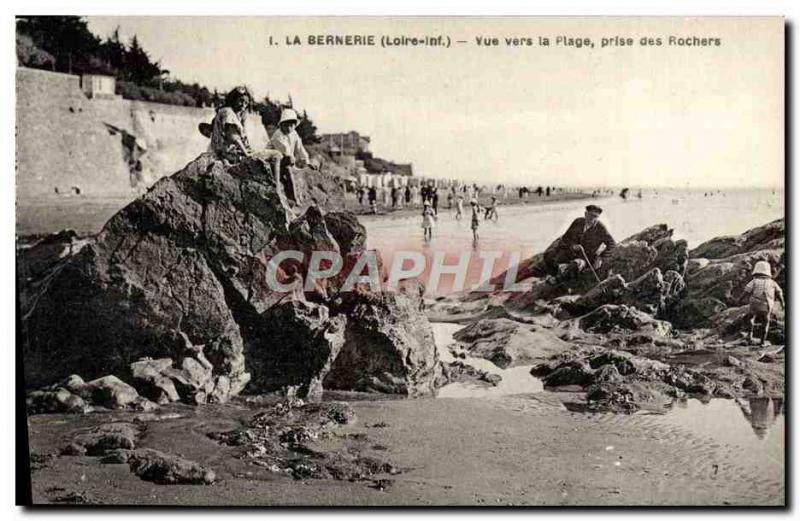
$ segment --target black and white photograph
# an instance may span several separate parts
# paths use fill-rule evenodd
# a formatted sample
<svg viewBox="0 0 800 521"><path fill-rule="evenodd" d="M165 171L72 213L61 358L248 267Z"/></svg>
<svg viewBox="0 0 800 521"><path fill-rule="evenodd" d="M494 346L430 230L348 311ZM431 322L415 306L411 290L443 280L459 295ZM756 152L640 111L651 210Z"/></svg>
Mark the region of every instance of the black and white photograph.
<svg viewBox="0 0 800 521"><path fill-rule="evenodd" d="M17 503L68 510L96 506L271 507L787 507L787 204L787 20L781 16L169 16L28 14L15 12L14 158L17 405Z"/></svg>

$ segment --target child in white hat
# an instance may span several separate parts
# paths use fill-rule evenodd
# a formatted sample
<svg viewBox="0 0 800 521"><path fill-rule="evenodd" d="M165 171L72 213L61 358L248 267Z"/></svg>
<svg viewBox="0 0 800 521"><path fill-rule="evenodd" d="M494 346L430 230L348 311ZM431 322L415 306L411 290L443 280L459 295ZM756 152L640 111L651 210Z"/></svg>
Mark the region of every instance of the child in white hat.
<svg viewBox="0 0 800 521"><path fill-rule="evenodd" d="M309 156L304 147L301 139L295 130L299 122L297 114L293 109L285 108L282 111L278 129L271 135L269 146L273 149L279 151L290 165L297 164L302 167L307 165L309 161Z"/></svg>
<svg viewBox="0 0 800 521"><path fill-rule="evenodd" d="M765 343L769 330L771 316L776 296L785 308L785 303L783 293L780 287L772 278L770 264L766 261L757 261L752 272L753 278L744 288L743 296L749 299L750 331L748 338L749 342L754 344ZM757 322L763 325L763 334L759 342L755 342L754 333Z"/></svg>
<svg viewBox="0 0 800 521"><path fill-rule="evenodd" d="M432 231L434 224L434 211L429 201L425 201L422 214L422 223L423 233L424 239L429 240L432 238Z"/></svg>
<svg viewBox="0 0 800 521"><path fill-rule="evenodd" d="M471 227L473 234L473 242L478 242L479 215L481 210L479 205L477 199L473 198L470 202L471 208Z"/></svg>

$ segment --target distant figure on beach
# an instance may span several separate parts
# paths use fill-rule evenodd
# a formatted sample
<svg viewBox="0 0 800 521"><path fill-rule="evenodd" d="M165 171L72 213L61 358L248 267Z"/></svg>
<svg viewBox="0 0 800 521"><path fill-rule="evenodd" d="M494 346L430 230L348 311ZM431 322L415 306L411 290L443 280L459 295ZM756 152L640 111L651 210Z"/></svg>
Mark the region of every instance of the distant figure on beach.
<svg viewBox="0 0 800 521"><path fill-rule="evenodd" d="M536 192L539 197L542 197L543 193L543 188L540 186L538 186Z"/></svg>
<svg viewBox="0 0 800 521"><path fill-rule="evenodd" d="M493 218L496 220L499 218L497 211L497 207L498 203L496 196L492 195L491 198L491 205L486 208L484 218L486 220Z"/></svg>
<svg viewBox="0 0 800 521"><path fill-rule="evenodd" d="M777 297L785 309L785 303L783 293L779 285L772 279L770 263L762 260L755 263L752 274L753 278L745 287L743 291L743 297L747 299L749 305L750 331L747 340L752 344L766 344L775 298ZM763 326L763 333L759 342L755 341L754 334L757 323Z"/></svg>
<svg viewBox="0 0 800 521"><path fill-rule="evenodd" d="M391 202L392 208L396 208L397 207L398 199L398 191L396 187L392 187L391 190Z"/></svg>
<svg viewBox="0 0 800 521"><path fill-rule="evenodd" d="M430 191L430 195L432 207L434 212L434 215L438 216L438 206L439 198L438 189L435 187L431 187Z"/></svg>
<svg viewBox="0 0 800 521"><path fill-rule="evenodd" d="M546 197L549 197L551 193L551 189L548 185L548 187L546 187Z"/></svg>
<svg viewBox="0 0 800 521"><path fill-rule="evenodd" d="M434 224L434 217L435 215L432 207L430 203L426 201L423 206L422 218L423 238L426 240L430 240L432 237L432 231Z"/></svg>
<svg viewBox="0 0 800 521"><path fill-rule="evenodd" d="M420 190L421 202L423 205L427 202L429 202L429 188L427 185L423 185Z"/></svg>
<svg viewBox="0 0 800 521"><path fill-rule="evenodd" d="M251 155L252 153L244 128L244 123L248 107L252 104L252 97L246 87L236 87L226 95L223 106L219 108L209 128L204 124L200 124L200 131L205 135L208 131L210 137L209 152L213 153L217 158L233 163L238 162Z"/></svg>
<svg viewBox="0 0 800 521"><path fill-rule="evenodd" d="M406 186L404 194L404 197L406 206L409 206L411 203L411 196L412 198L411 190L409 186Z"/></svg>
<svg viewBox="0 0 800 521"><path fill-rule="evenodd" d="M463 214L463 200L464 200L463 196L459 194L457 197L456 206L456 214L455 216L456 220L460 220L462 218Z"/></svg>
<svg viewBox="0 0 800 521"><path fill-rule="evenodd" d="M368 200L373 213L377 215L377 203L376 205L377 197L377 191L374 186L369 188L368 193Z"/></svg>
<svg viewBox="0 0 800 521"><path fill-rule="evenodd" d="M599 218L602 212L601 208L595 205L588 205L585 209L584 217L575 219L565 233L544 252L544 263L547 273L554 278L550 282L558 282L582 272L591 264L594 270L600 269L603 257L607 256L616 246L616 242ZM602 252L598 253L603 246Z"/></svg>
<svg viewBox="0 0 800 521"><path fill-rule="evenodd" d="M471 227L473 234L473 243L477 243L478 239L479 218L480 208L476 199L473 199L470 201L472 214L471 215Z"/></svg>
<svg viewBox="0 0 800 521"><path fill-rule="evenodd" d="M357 196L359 204L359 205L363 205L364 190L363 186L359 186L357 190Z"/></svg>
<svg viewBox="0 0 800 521"><path fill-rule="evenodd" d="M447 200L447 204L448 210L451 210L452 209L453 197L453 193L449 191L448 190Z"/></svg>

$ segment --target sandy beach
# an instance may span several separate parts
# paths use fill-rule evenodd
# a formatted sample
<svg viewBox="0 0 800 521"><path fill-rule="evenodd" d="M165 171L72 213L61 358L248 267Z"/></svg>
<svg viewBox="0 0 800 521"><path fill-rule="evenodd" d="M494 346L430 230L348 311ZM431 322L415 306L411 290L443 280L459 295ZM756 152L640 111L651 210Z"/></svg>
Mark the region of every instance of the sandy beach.
<svg viewBox="0 0 800 521"><path fill-rule="evenodd" d="M154 413L100 409L89 415L46 414L29 416L33 503L237 505L464 505L490 506L581 505L782 505L785 501L784 465L785 449L782 390L775 398L683 398L655 408L644 407L633 414L586 412L587 390L578 386L545 387L540 379L532 377L530 363L503 369L488 360L467 356L461 361L479 370L502 377L491 385L474 378L447 384L437 390L438 398L396 399L388 395L326 391L322 403L346 402L356 418L289 450L308 464L341 454L387 462L392 471L370 471L349 479L313 478L265 467L259 459L215 439L216 433L246 430L252 419L284 399L277 395L259 396L246 393L226 403L194 407L182 404L163 405ZM164 486L138 478L126 464L104 462L100 456L63 454L73 439L97 427L126 421L138 430L137 449L153 449L183 458L216 472L213 485ZM458 363L458 348L451 348L454 332L487 316L486 299L463 301L453 297L432 301L427 313L432 323L439 359L445 364ZM699 367L721 363L719 381L732 378L726 360L748 360L758 355L744 346L707 346L695 351L655 354L650 350L639 351L671 363ZM561 205L511 208L503 217L510 226L494 228L501 235L485 239L489 246L531 229L520 218L547 224L581 208L581 201L561 201ZM417 227L414 215L366 218L372 246L383 249ZM458 248L468 233L448 216L440 216L443 228L430 247ZM743 203L735 200L716 200L719 219L686 229L687 235L707 236ZM748 195L752 221L762 221L781 209L769 192L760 199ZM783 354L774 363L759 365L763 380L771 389L783 389ZM638 204L607 199L606 203L616 215L640 211ZM538 314L522 310L505 314L522 324L537 322ZM654 213L684 211L667 200L649 202ZM541 242L537 234L516 239L534 250ZM616 219L625 234L639 224ZM542 238L555 232L545 229Z"/></svg>
<svg viewBox="0 0 800 521"><path fill-rule="evenodd" d="M196 409L178 406L162 409L161 414L176 412L186 417L147 423L142 446L170 451L214 468L220 478L213 486L162 486L140 480L125 465L100 463L97 458L85 456L56 457L32 474L34 503L53 503L75 496L93 504L274 505L472 505L476 506L577 505L779 505L784 503L783 461L742 458L742 448L670 423L659 415L569 414L551 394L495 398L350 401L358 420L338 431L334 444L355 437L354 449L388 458L401 472L396 475L377 475L369 481L296 480L234 458L230 448L219 446L205 435L211 431L238 426L256 411L239 402ZM76 430L109 421L129 420L136 415L113 413L85 417L52 415L33 417L30 422L32 454L48 454L60 448ZM382 490L374 483L383 478Z"/></svg>

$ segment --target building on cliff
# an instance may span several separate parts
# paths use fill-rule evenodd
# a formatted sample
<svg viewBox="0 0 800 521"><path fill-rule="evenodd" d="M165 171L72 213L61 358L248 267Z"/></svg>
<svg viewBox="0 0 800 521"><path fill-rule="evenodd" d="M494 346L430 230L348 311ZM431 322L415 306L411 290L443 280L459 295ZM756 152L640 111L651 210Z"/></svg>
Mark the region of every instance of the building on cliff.
<svg viewBox="0 0 800 521"><path fill-rule="evenodd" d="M350 131L345 133L323 134L320 137L320 144L328 149L331 153L335 153L339 155L347 155L356 156L356 155L369 152L370 140L370 136L363 136L355 131Z"/></svg>
<svg viewBox="0 0 800 521"><path fill-rule="evenodd" d="M375 157L369 148L371 141L370 137L362 135L355 131L350 131L344 133L324 134L320 136L320 142L317 146L330 157L332 161L344 169L363 186L372 187L402 187L408 184L407 178L413 176L413 168L411 163L402 164Z"/></svg>
<svg viewBox="0 0 800 521"><path fill-rule="evenodd" d="M94 74L85 74L80 77L81 89L88 98L115 99L121 99L122 97L116 93L116 80L113 76Z"/></svg>

